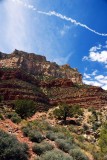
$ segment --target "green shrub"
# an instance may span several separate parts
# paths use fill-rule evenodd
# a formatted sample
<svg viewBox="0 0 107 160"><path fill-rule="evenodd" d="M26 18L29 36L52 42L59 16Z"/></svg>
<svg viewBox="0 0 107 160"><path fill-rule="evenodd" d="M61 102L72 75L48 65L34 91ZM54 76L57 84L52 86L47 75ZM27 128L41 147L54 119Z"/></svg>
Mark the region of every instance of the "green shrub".
<svg viewBox="0 0 107 160"><path fill-rule="evenodd" d="M36 130L31 130L33 131L29 132L28 136L31 141L34 142L40 143L41 141L45 139L45 137L41 134L42 133Z"/></svg>
<svg viewBox="0 0 107 160"><path fill-rule="evenodd" d="M12 122L17 123L17 124L21 122L22 119L21 118L17 113L13 112L9 113L7 113L6 116L7 118L11 119Z"/></svg>
<svg viewBox="0 0 107 160"><path fill-rule="evenodd" d="M59 139L65 139L65 135L63 133L59 132L57 134L56 132L56 137Z"/></svg>
<svg viewBox="0 0 107 160"><path fill-rule="evenodd" d="M69 153L75 160L89 160L87 156L85 154L84 155L80 149L71 149Z"/></svg>
<svg viewBox="0 0 107 160"><path fill-rule="evenodd" d="M57 107L53 112L54 116L58 119L62 119L64 122L65 124L66 122L67 117L74 117L79 115L83 115L83 111L80 107L79 105L68 106L67 104L61 104L58 109Z"/></svg>
<svg viewBox="0 0 107 160"><path fill-rule="evenodd" d="M49 151L53 149L53 146L50 144L46 142L43 142L39 144L35 144L32 149L33 149L33 153L34 152L38 155L40 155L47 151Z"/></svg>
<svg viewBox="0 0 107 160"><path fill-rule="evenodd" d="M65 152L70 152L68 151L74 147L74 145L70 140L62 139L56 139L55 141L58 148Z"/></svg>
<svg viewBox="0 0 107 160"><path fill-rule="evenodd" d="M14 104L15 106L15 110L17 114L20 114L18 115L22 118L27 118L32 116L36 111L36 107L33 101L31 100L17 100L17 102L16 100Z"/></svg>
<svg viewBox="0 0 107 160"><path fill-rule="evenodd" d="M27 126L23 127L22 130L22 131L24 135L25 136L29 137L29 138L32 142L36 142L39 143L43 140L46 138L42 135L44 134L40 134L42 133L38 130L42 128L41 127L42 126L39 126L40 128L39 128L34 125L33 126L33 122L30 123L28 123Z"/></svg>
<svg viewBox="0 0 107 160"><path fill-rule="evenodd" d="M55 149L51 151L49 151L44 154L39 158L37 159L40 160L73 160L72 156L66 155L61 151L59 150ZM35 160L37 160L36 158Z"/></svg>
<svg viewBox="0 0 107 160"><path fill-rule="evenodd" d="M85 140L84 136L82 135L78 135L77 139L81 142L83 143Z"/></svg>
<svg viewBox="0 0 107 160"><path fill-rule="evenodd" d="M47 138L52 141L54 141L57 137L57 135L52 131L50 131L46 133L46 138Z"/></svg>
<svg viewBox="0 0 107 160"><path fill-rule="evenodd" d="M70 117L70 107L66 104L61 104L58 109L57 107L53 112L54 116L58 119L60 119L64 120L65 123L66 121L66 119L69 115Z"/></svg>
<svg viewBox="0 0 107 160"><path fill-rule="evenodd" d="M13 114L12 118L11 116L11 121L18 124L19 123L20 123L22 119L21 118L18 114Z"/></svg>
<svg viewBox="0 0 107 160"><path fill-rule="evenodd" d="M31 129L28 127L23 127L22 130L24 136L28 137L30 132L31 132Z"/></svg>
<svg viewBox="0 0 107 160"><path fill-rule="evenodd" d="M103 156L103 154L99 151L94 150L90 153L92 154L94 159L97 160L103 160L101 159L106 160L107 160L107 159L104 158L107 158L107 156Z"/></svg>
<svg viewBox="0 0 107 160"><path fill-rule="evenodd" d="M28 160L28 147L25 143L21 143L13 136L12 136L1 130L0 131L0 160Z"/></svg>

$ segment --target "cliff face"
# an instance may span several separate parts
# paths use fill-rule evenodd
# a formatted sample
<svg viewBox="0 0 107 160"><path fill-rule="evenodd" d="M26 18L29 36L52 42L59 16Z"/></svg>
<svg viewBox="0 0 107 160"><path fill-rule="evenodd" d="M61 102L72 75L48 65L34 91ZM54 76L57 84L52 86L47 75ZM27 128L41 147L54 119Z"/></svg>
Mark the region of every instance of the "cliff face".
<svg viewBox="0 0 107 160"><path fill-rule="evenodd" d="M29 54L21 51L15 50L13 53L9 54L5 54L0 52L0 96L3 96L4 102L5 103L13 103L11 102L17 99L30 99L36 101L38 104L38 110L41 111L46 110L53 106L57 105L60 103L66 103L69 105L77 104L81 106L86 108L91 107L101 108L107 105L107 91L105 91L99 87L95 87L82 84L82 75L76 70L78 69L73 69L68 65L66 65L60 66L55 63L50 63L52 62L47 61L45 57L33 54L33 53Z"/></svg>
<svg viewBox="0 0 107 160"><path fill-rule="evenodd" d="M61 66L57 65L54 61L54 63L47 61L45 57L44 56L36 55L32 53L29 54L25 52L16 50L13 53L9 54L5 54L0 52L0 68L8 68L21 69L33 75L37 78L41 80L49 80L55 78L64 78L69 79L74 83L82 84L82 76L78 71L77 69L74 69L69 66L70 65L65 65Z"/></svg>

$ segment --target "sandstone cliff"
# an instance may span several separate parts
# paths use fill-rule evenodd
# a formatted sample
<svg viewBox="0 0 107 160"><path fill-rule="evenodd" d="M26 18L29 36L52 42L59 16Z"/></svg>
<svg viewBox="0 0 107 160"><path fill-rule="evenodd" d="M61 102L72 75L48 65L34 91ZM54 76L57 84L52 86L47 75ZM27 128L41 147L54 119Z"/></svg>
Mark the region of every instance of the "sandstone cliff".
<svg viewBox="0 0 107 160"><path fill-rule="evenodd" d="M99 87L95 87L82 84L82 76L77 70L72 68L68 65L66 65L60 66L55 63L52 63L46 60L47 59L43 56L36 55L32 53L30 54L27 53L22 51L15 50L13 53L9 54L5 54L0 52L0 96L2 96L4 100L3 104L4 103L8 103L8 102L12 104L13 101L17 99L31 99L37 102L38 104L38 110L46 110L60 103L66 103L69 105L77 104L81 106L86 108L91 107L101 108L107 105L107 91L105 91L101 88Z"/></svg>
<svg viewBox="0 0 107 160"><path fill-rule="evenodd" d="M33 53L29 53L31 54L21 51L15 50L13 53L9 54L5 54L0 52L0 68L8 68L21 69L31 74L40 80L49 80L55 78L64 78L69 79L74 83L82 84L82 76L78 71L77 69L74 69L69 66L70 65L65 65L61 66L57 65L54 61L53 63L46 60L47 59L43 56L37 55Z"/></svg>

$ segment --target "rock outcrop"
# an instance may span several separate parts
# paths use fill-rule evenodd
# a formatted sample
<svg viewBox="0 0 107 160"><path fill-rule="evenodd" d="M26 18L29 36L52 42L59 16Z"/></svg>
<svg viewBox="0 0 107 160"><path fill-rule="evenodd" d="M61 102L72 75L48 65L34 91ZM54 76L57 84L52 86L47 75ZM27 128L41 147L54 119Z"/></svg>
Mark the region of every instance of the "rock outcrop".
<svg viewBox="0 0 107 160"><path fill-rule="evenodd" d="M43 56L37 55L33 53L28 54L28 53L21 51L15 50L13 53L9 54L5 54L0 52L0 68L22 69L23 70L30 74L31 74L37 78L37 79L42 80L48 80L56 78L64 78L69 79L74 83L82 84L82 76L78 71L77 69L74 69L69 66L70 65L65 65L61 66L57 65L54 61L53 63L46 60L47 59Z"/></svg>
<svg viewBox="0 0 107 160"><path fill-rule="evenodd" d="M82 84L82 76L78 71L77 69L74 69L67 65L60 66L55 63L52 63L46 60L47 59L43 56L36 55L32 53L30 54L27 53L22 51L15 50L13 53L9 54L5 54L0 52L0 95L3 96L4 103L8 102L10 103L15 100L20 99L29 99L33 100L38 103L38 111L50 109L49 108L59 104L60 103L66 103L69 105L77 105L77 104L84 108L93 107L99 108L103 107L107 105L107 91L105 91L101 88Z"/></svg>

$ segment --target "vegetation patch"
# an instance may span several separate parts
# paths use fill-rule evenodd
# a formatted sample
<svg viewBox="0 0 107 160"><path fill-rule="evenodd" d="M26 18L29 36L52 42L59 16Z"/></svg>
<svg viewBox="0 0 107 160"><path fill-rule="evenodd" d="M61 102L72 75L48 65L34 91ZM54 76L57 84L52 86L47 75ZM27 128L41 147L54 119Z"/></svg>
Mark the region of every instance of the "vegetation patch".
<svg viewBox="0 0 107 160"><path fill-rule="evenodd" d="M25 118L31 117L36 111L36 107L33 101L31 100L16 100L14 104L15 106L15 108L14 108L16 112L20 117L24 119Z"/></svg>
<svg viewBox="0 0 107 160"><path fill-rule="evenodd" d="M51 143L46 142L42 142L39 144L35 144L32 149L33 149L33 153L34 152L38 155L40 155L47 151L49 151L53 149L54 148L53 145L49 144Z"/></svg>
<svg viewBox="0 0 107 160"><path fill-rule="evenodd" d="M71 151L69 152L72 157L76 160L89 160L87 156L79 149L71 149Z"/></svg>
<svg viewBox="0 0 107 160"><path fill-rule="evenodd" d="M23 143L21 143L13 136L12 136L1 130L0 131L0 160L28 160L29 155L28 154L28 148L27 144Z"/></svg>
<svg viewBox="0 0 107 160"><path fill-rule="evenodd" d="M75 146L72 142L72 140L68 139L56 139L55 141L58 148L65 152L69 152L70 150L71 149L75 147Z"/></svg>
<svg viewBox="0 0 107 160"><path fill-rule="evenodd" d="M83 115L83 112L81 108L79 108L81 107L77 105L69 106L66 104L61 104L58 109L57 107L53 112L53 113L57 119L60 119L64 121L65 124L66 122L67 117L73 117L77 115Z"/></svg>
<svg viewBox="0 0 107 160"><path fill-rule="evenodd" d="M21 118L16 112L11 112L6 114L6 118L12 119L10 120L14 123L18 123L17 124L21 122L22 119Z"/></svg>
<svg viewBox="0 0 107 160"><path fill-rule="evenodd" d="M44 153L40 158L34 160L73 160L72 156L71 156L64 154L65 153L57 149L53 149L55 150L49 151Z"/></svg>

